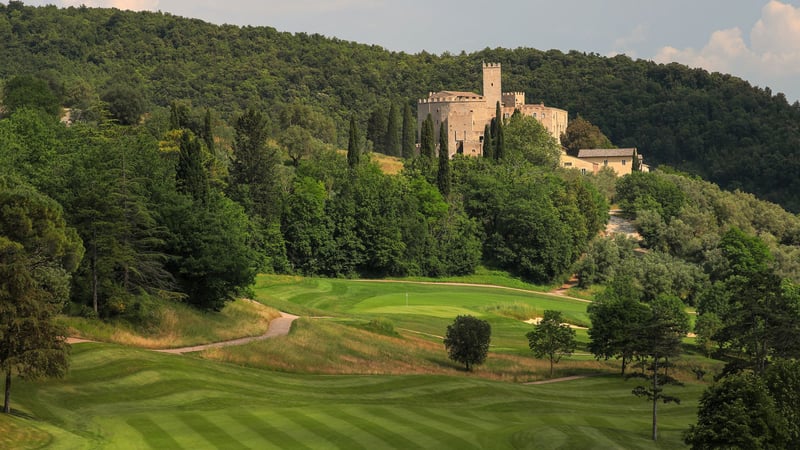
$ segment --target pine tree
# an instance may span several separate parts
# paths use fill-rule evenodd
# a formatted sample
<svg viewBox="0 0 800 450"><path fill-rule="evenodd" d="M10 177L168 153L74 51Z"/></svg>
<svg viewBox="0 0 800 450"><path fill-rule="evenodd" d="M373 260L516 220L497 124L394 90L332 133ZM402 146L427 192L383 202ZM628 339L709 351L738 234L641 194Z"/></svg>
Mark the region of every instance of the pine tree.
<svg viewBox="0 0 800 450"><path fill-rule="evenodd" d="M415 152L416 134L416 119L413 114L411 106L406 103L404 107L403 115L402 138L402 157L407 159L413 157Z"/></svg>
<svg viewBox="0 0 800 450"><path fill-rule="evenodd" d="M358 136L356 124L354 116L351 116L349 132L349 136L347 156L348 164L350 168L354 168L359 165L360 159L360 152L358 140Z"/></svg>
<svg viewBox="0 0 800 450"><path fill-rule="evenodd" d="M439 136L440 136L438 173L437 174L437 185L442 196L446 198L449 197L451 189L451 172L449 160L448 137L444 121L440 126Z"/></svg>

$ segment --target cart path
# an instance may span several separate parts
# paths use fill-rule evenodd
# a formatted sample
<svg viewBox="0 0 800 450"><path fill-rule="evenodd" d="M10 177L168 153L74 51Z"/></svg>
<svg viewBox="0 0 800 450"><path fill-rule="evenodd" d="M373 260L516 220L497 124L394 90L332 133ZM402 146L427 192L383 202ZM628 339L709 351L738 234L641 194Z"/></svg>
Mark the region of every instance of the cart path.
<svg viewBox="0 0 800 450"><path fill-rule="evenodd" d="M572 376L557 378L547 379L538 381L522 383L522 384L527 385L539 385L570 381L604 375L608 375L605 373L597 373L593 374Z"/></svg>
<svg viewBox="0 0 800 450"><path fill-rule="evenodd" d="M192 346L178 348L164 349L150 349L156 352L174 354L181 354L202 351L207 349L241 345L257 341L288 335L292 324L299 316L283 312L280 312L280 317L273 319L269 322L269 328L265 334L258 336L253 336L224 341ZM68 344L75 344L95 341L71 337L66 340Z"/></svg>
<svg viewBox="0 0 800 450"><path fill-rule="evenodd" d="M241 345L257 341L288 335L292 324L299 316L282 312L280 312L281 316L270 321L268 331L262 335L235 339L207 344L178 348L153 350L161 353L178 354L188 353L202 351L207 349Z"/></svg>

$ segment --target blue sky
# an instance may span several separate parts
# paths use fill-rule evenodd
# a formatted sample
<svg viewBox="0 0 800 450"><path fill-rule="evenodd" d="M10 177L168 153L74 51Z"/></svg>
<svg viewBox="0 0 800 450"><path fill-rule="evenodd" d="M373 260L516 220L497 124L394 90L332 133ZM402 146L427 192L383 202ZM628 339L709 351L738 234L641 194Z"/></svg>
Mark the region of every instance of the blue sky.
<svg viewBox="0 0 800 450"><path fill-rule="evenodd" d="M610 55L623 53L632 57L663 62L677 61L688 65L737 75L756 85L785 93L790 103L800 99L800 0L508 0L501 2L465 0L258 0L22 0L29 5L55 4L59 6L84 5L140 10L158 10L220 24L270 26L282 31L317 33L412 53L424 50L432 53L470 51L491 47L575 50Z"/></svg>

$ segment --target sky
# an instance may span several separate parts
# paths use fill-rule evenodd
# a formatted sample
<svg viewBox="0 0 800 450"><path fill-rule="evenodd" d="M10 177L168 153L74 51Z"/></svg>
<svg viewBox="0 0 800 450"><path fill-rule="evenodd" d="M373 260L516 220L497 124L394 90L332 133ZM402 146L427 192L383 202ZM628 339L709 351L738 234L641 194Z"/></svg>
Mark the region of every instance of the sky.
<svg viewBox="0 0 800 450"><path fill-rule="evenodd" d="M182 0L22 0L27 5L87 6L112 7L123 9L161 11L218 24L269 26L281 31L315 33L361 43L379 45L390 50L416 53L425 50L431 53L474 51L491 47L575 50L609 56L621 54L662 63L675 61L694 67L736 75L759 87L769 87L773 93L783 92L790 103L800 100L800 0L507 0L495 3L484 0Z"/></svg>

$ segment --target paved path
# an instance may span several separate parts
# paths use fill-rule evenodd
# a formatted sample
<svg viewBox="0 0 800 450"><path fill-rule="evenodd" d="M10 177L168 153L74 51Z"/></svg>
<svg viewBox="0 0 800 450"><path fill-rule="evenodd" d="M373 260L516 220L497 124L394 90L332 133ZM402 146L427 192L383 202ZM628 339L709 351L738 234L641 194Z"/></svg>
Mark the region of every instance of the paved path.
<svg viewBox="0 0 800 450"><path fill-rule="evenodd" d="M212 343L187 347L168 349L159 349L154 351L164 353L179 354L202 351L207 349L247 344L247 343L288 335L291 325L299 316L282 312L280 312L281 316L270 321L268 331L264 334L260 336L247 337L226 341Z"/></svg>

